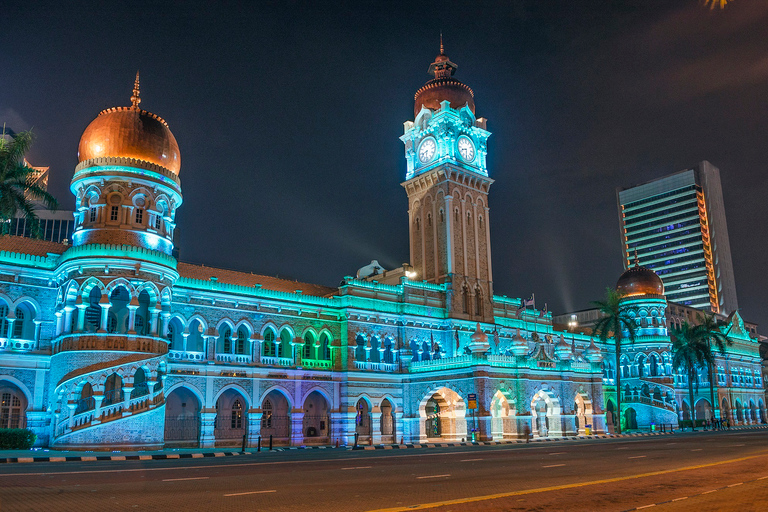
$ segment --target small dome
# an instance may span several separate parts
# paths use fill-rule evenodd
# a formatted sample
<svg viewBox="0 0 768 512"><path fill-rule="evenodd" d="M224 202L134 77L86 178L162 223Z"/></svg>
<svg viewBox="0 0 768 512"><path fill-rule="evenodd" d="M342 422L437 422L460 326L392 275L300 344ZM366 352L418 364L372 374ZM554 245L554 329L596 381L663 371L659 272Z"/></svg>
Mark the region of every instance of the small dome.
<svg viewBox="0 0 768 512"><path fill-rule="evenodd" d="M621 294L626 296L647 295L664 295L664 286L660 277L652 270L639 265L636 260L635 266L627 270L622 274L617 282L616 289Z"/></svg>
<svg viewBox="0 0 768 512"><path fill-rule="evenodd" d="M98 158L125 158L134 159L163 167L175 174L179 174L181 161L179 147L166 122L160 117L139 108L138 73L137 75L131 107L116 107L102 111L88 126L81 137L78 149L78 161L82 162Z"/></svg>
<svg viewBox="0 0 768 512"><path fill-rule="evenodd" d="M466 105L475 113L474 94L471 88L452 77L458 66L450 61L444 53L441 44L441 52L430 66L428 72L435 77L418 90L415 95L414 116L418 115L423 106L432 110L439 110L441 101L450 101L451 108L458 109Z"/></svg>

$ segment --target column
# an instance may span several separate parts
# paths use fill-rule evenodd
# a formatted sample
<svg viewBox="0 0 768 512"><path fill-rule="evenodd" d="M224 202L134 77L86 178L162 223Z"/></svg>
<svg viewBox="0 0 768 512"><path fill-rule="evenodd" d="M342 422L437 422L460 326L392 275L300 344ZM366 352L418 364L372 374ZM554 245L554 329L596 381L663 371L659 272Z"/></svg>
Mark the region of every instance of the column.
<svg viewBox="0 0 768 512"><path fill-rule="evenodd" d="M33 319L33 322L35 326L34 339L35 344L34 345L35 349L37 349L40 336L41 326L42 320L37 319Z"/></svg>
<svg viewBox="0 0 768 512"><path fill-rule="evenodd" d="M122 388L123 398L123 408L122 415L123 417L131 414L130 407L131 394L134 388L131 381L131 385L127 386L124 384Z"/></svg>
<svg viewBox="0 0 768 512"><path fill-rule="evenodd" d="M214 430L215 426L216 410L215 408L204 408L201 414L201 421L200 444L200 448L212 448L215 444L215 434Z"/></svg>
<svg viewBox="0 0 768 512"><path fill-rule="evenodd" d="M95 403L94 410L94 418L91 424L97 424L101 422L101 405L104 399L103 391L98 393L94 392L93 397Z"/></svg>
<svg viewBox="0 0 768 512"><path fill-rule="evenodd" d="M248 424L247 447L256 448L258 443L258 439L261 433L260 433L262 414L262 410L253 408L248 410L247 418Z"/></svg>
<svg viewBox="0 0 768 512"><path fill-rule="evenodd" d="M61 309L54 313L56 318L55 335L57 337L63 333L64 327L64 322L65 312Z"/></svg>
<svg viewBox="0 0 768 512"><path fill-rule="evenodd" d="M155 336L160 337L161 335L158 331L158 321L161 311L157 306L150 311L150 317L149 336Z"/></svg>
<svg viewBox="0 0 768 512"><path fill-rule="evenodd" d="M105 296L102 296L102 300L100 301L101 311L101 317L100 326L97 332L102 333L106 333L108 324L108 315L109 309L111 306L107 299L105 302Z"/></svg>
<svg viewBox="0 0 768 512"><path fill-rule="evenodd" d="M62 329L61 333L68 333L72 332L72 313L75 309L74 306L66 305L64 308L64 317Z"/></svg>
<svg viewBox="0 0 768 512"><path fill-rule="evenodd" d="M376 407L371 414L371 440L372 444L382 444L381 423L382 412Z"/></svg>
<svg viewBox="0 0 768 512"><path fill-rule="evenodd" d="M293 408L291 412L291 425L290 446L301 446L303 443L303 423L304 413L303 409L297 409Z"/></svg>
<svg viewBox="0 0 768 512"><path fill-rule="evenodd" d="M128 324L127 334L137 334L135 330L135 323L136 311L139 307L138 302L135 297L131 301L131 303L127 305L129 311L129 315ZM136 302L134 305L134 301Z"/></svg>

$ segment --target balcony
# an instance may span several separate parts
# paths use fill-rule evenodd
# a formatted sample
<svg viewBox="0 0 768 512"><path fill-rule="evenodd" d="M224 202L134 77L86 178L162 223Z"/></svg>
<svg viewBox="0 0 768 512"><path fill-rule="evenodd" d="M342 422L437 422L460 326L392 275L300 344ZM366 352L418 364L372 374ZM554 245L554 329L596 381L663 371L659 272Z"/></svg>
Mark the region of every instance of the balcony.
<svg viewBox="0 0 768 512"><path fill-rule="evenodd" d="M252 361L252 357L247 354L216 354L215 359L218 362L240 364L250 364Z"/></svg>
<svg viewBox="0 0 768 512"><path fill-rule="evenodd" d="M261 363L265 365L279 366L288 367L293 366L293 359L289 358L269 356L261 356Z"/></svg>
<svg viewBox="0 0 768 512"><path fill-rule="evenodd" d="M333 368L333 362L329 360L304 359L303 359L300 365L304 368L311 369L318 369L329 370Z"/></svg>
<svg viewBox="0 0 768 512"><path fill-rule="evenodd" d="M359 370L377 371L390 372L396 372L398 368L398 363L389 363L366 361L354 361L355 368Z"/></svg>
<svg viewBox="0 0 768 512"><path fill-rule="evenodd" d="M36 348L36 342L33 340L18 339L10 338L0 338L0 350L4 350L22 352L31 351Z"/></svg>

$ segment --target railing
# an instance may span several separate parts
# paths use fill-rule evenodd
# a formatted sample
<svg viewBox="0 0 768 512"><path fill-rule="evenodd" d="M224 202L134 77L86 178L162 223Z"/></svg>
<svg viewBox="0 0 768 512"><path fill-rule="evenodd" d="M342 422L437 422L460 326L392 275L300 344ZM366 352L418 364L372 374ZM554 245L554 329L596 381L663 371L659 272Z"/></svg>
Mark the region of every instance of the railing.
<svg viewBox="0 0 768 512"><path fill-rule="evenodd" d="M329 360L304 359L302 359L301 366L308 369L333 369L333 362Z"/></svg>
<svg viewBox="0 0 768 512"><path fill-rule="evenodd" d="M277 357L269 356L261 356L261 362L262 364L278 366L284 366L288 367L293 366L294 363L292 358Z"/></svg>
<svg viewBox="0 0 768 512"><path fill-rule="evenodd" d="M205 353L203 352L184 351L174 350L169 350L168 355L169 359L180 361L201 361L205 360Z"/></svg>
<svg viewBox="0 0 768 512"><path fill-rule="evenodd" d="M233 418L231 414L224 414L222 415L217 415L214 426L214 435L215 439L241 439L247 432L247 414L244 414L238 418L237 417ZM235 422L235 427L231 426Z"/></svg>
<svg viewBox="0 0 768 512"><path fill-rule="evenodd" d="M7 338L0 338L0 350L28 351L35 349L36 343L34 340L30 340Z"/></svg>
<svg viewBox="0 0 768 512"><path fill-rule="evenodd" d="M219 362L232 363L243 364L247 364L251 363L252 359L250 355L246 354L216 354L215 359Z"/></svg>
<svg viewBox="0 0 768 512"><path fill-rule="evenodd" d="M397 371L398 367L398 363L389 363L366 361L354 361L355 369L363 370L393 372Z"/></svg>
<svg viewBox="0 0 768 512"><path fill-rule="evenodd" d="M624 403L638 403L648 405L655 407L662 408L671 411L676 411L674 404L667 402L640 395L624 395L623 398Z"/></svg>
<svg viewBox="0 0 768 512"><path fill-rule="evenodd" d="M270 415L272 416L262 417L260 433L263 438L271 435L275 437L290 437L291 431L291 420L290 416L282 416Z"/></svg>
<svg viewBox="0 0 768 512"><path fill-rule="evenodd" d="M192 441L197 442L199 438L201 421L199 416L191 416L187 417L182 416L175 418L166 418L165 423L165 433L164 437L166 442L171 441Z"/></svg>

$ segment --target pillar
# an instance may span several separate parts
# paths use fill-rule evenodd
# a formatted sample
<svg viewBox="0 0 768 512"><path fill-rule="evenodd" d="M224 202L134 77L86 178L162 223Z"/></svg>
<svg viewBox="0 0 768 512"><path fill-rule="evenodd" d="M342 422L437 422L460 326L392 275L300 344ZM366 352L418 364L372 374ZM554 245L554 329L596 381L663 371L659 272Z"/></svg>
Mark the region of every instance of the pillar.
<svg viewBox="0 0 768 512"><path fill-rule="evenodd" d="M301 446L303 443L303 423L304 413L303 409L292 409L291 414L291 425L290 446Z"/></svg>
<svg viewBox="0 0 768 512"><path fill-rule="evenodd" d="M215 434L214 430L215 428L216 408L204 408L201 413L200 448L212 448L215 444Z"/></svg>

